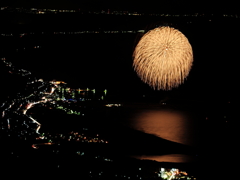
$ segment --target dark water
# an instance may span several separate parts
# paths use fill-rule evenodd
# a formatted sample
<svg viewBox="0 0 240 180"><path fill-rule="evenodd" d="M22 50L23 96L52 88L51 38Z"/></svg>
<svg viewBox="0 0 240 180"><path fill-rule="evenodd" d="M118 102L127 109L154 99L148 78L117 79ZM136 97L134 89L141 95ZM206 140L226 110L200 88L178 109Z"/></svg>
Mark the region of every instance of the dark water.
<svg viewBox="0 0 240 180"><path fill-rule="evenodd" d="M145 141L149 141L149 145L153 147L165 149L171 149L172 147L165 146L161 146L161 141L171 142L175 145L182 145L182 147L186 147L186 152L197 147L200 143L199 140L200 134L198 129L200 126L199 119L193 116L191 112L184 111L180 109L173 108L168 105L162 105L159 103L148 103L130 104L126 103L121 113L117 119L118 123L124 127L131 129L140 133L140 132L148 136ZM156 150L152 153L156 156ZM176 149L172 148L177 152L177 147ZM161 150L159 150L159 154L161 154Z"/></svg>
<svg viewBox="0 0 240 180"><path fill-rule="evenodd" d="M104 151L109 155L120 158L126 157L130 157L142 160L149 160L158 162L160 166L165 166L165 163L171 163L166 166L177 167L183 166L186 169L190 169L204 180L207 179L225 177L221 174L214 175L210 172L224 168L228 163L229 167L237 156L237 146L234 145L234 134L226 125L222 125L219 121L214 123L208 122L204 118L206 111L202 112L204 108L203 104L188 102L188 105L175 102L170 102L165 105L158 103L146 103L124 102L122 108L106 108L101 115L93 113L91 117L83 119L76 116L72 119L66 116L66 119L62 119L58 116L53 114L51 120L46 117L44 122L42 119L43 129L46 125L50 127L49 122L54 121L60 123L53 129L61 131L64 129L72 130L73 128L77 131L82 129L82 127L88 127L90 131L97 132L109 141L109 146Z"/></svg>
<svg viewBox="0 0 240 180"><path fill-rule="evenodd" d="M119 154L124 154L127 156L135 157L139 159L147 159L148 155L152 161L156 156L155 160L161 162L177 162L181 163L190 162L196 162L197 156L200 152L196 150L200 145L203 132L199 130L201 125L199 121L191 112L183 111L180 109L173 108L166 105L161 105L158 103L123 103L123 107L115 108L103 108L101 113L92 111L91 115L85 117L73 116L72 117L59 115L53 113L49 116L45 114L40 120L43 125L43 129L50 130L53 128L60 131L69 130L80 130L84 127L88 127L90 131L98 132L108 139L113 149L112 153L116 155Z"/></svg>

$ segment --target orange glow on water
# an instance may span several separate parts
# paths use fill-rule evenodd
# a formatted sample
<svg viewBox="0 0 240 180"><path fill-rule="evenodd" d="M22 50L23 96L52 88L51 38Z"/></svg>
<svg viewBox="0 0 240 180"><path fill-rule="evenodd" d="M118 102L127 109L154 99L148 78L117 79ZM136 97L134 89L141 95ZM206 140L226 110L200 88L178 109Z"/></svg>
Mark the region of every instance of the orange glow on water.
<svg viewBox="0 0 240 180"><path fill-rule="evenodd" d="M194 137L195 139L195 132L194 121L191 119L186 115L184 113L167 111L159 110L146 110L135 115L135 117L133 118L130 126L135 129L141 131L145 133L154 135L161 138L175 142L187 145L193 145L196 143Z"/></svg>
<svg viewBox="0 0 240 180"><path fill-rule="evenodd" d="M152 156L148 156L144 155L140 156L133 156L134 158L142 160L152 160L160 162L167 162L180 163L184 163L191 162L195 159L193 157L189 155L179 154L166 154L168 155Z"/></svg>

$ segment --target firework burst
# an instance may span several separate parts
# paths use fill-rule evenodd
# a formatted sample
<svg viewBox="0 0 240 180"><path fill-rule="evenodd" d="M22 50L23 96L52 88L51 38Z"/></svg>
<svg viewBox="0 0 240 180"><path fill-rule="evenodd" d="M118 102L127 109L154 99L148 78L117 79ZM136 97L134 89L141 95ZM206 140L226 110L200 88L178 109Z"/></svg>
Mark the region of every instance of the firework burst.
<svg viewBox="0 0 240 180"><path fill-rule="evenodd" d="M179 31L173 28L167 26L165 27L159 27L149 31L142 37L137 45L133 54L133 65L134 69L137 73L141 80L148 84L155 89L159 90L161 89L165 90L169 90L182 84L184 80L188 75L192 65L193 57L192 48L187 38Z"/></svg>

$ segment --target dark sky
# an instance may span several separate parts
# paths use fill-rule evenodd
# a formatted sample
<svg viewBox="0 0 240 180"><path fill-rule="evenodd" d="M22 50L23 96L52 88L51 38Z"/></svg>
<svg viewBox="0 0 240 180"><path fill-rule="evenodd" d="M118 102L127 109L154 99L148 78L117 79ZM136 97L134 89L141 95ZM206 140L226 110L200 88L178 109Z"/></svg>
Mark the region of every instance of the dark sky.
<svg viewBox="0 0 240 180"><path fill-rule="evenodd" d="M23 53L22 58L31 62L28 67L22 67L33 72L38 76L45 78L41 73L44 71L43 75L48 73L51 74L50 78L55 78L63 80L68 76L68 83L76 81L75 77L80 77L77 81L82 87L84 83L83 80L88 78L87 82L91 81L104 87L113 86L117 89L121 88L125 91L125 87L132 87L133 91L137 91L137 87L143 86L143 88L150 89L148 85L142 85L132 68L132 55L133 43L135 40L135 35L125 35L120 37L114 36L114 38L95 38L95 36L85 36L86 42L82 39L69 39L69 37L60 39L57 44L55 40L50 43L42 38L25 44L42 45L42 49L38 51L34 52L34 56L28 55ZM189 39L194 51L194 62L193 67L187 80L183 86L180 86L180 90L191 93L194 92L197 97L210 96L214 95L218 98L217 93L226 96L239 93L236 82L238 81L237 67L234 63L238 56L238 46L229 46L229 44L236 44L235 41L239 41L240 37L238 35L239 29L236 24L227 23L228 25L221 20L220 23L209 23L199 24L196 22L194 26L184 28L183 32ZM78 7L87 9L96 8L101 8L105 9L112 8L129 10L134 9L139 10L144 9L149 11L156 10L163 12L182 12L227 11L231 13L235 13L234 3L222 4L207 3L207 1L192 2L187 0L181 1L176 1L172 0L166 1L158 1L150 0L142 4L135 1L127 2L126 0L120 1L112 1L106 0L98 1L94 0L90 1L64 0L52 0L32 1L28 0L22 1L12 1L4 4L20 7L59 8L74 8ZM71 60L72 63L60 65L69 71L61 74L61 67L58 74L56 69L51 70L60 59L64 60ZM46 63L40 63L45 66L38 73L33 67L38 68L35 61L31 61L33 58L39 62L44 59ZM73 65L77 61L82 61L81 66L77 67ZM72 47L75 41L79 41L78 46ZM65 52L64 47L69 47L71 50ZM120 24L115 19L113 23ZM44 64L52 62L51 66ZM111 77L115 78L114 82L111 81ZM12 57L12 59L20 58L20 55L16 58ZM14 47L12 42L9 46ZM97 23L94 20L91 24ZM43 27L47 29L48 25ZM6 47L6 43L2 46ZM50 67L47 69L43 69L46 67ZM136 81L136 85L132 83ZM46 52L41 52L46 49ZM104 42L105 46L101 43Z"/></svg>
<svg viewBox="0 0 240 180"><path fill-rule="evenodd" d="M196 1L186 0L152 0L144 1L130 0L132 1L126 0L81 0L83 1L77 0L19 0L2 0L1 3L3 5L32 7L47 8L69 8L96 9L94 8L107 9L131 10L146 11L155 11L178 12L234 12L234 13L238 12L238 3L232 0L224 1L213 2L215 1L201 0Z"/></svg>

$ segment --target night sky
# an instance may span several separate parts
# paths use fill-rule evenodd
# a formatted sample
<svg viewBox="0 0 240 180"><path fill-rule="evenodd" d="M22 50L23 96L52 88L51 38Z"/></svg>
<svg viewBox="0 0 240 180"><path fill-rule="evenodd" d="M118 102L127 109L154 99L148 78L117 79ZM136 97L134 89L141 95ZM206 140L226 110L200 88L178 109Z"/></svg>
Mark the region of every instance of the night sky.
<svg viewBox="0 0 240 180"><path fill-rule="evenodd" d="M19 53L16 57L11 56L12 59L20 58L25 59L23 63L19 63L22 67L31 71L39 77L48 78L53 78L66 81L70 84L75 84L79 87L89 86L87 82L91 81L90 87L95 85L103 88L107 88L111 87L119 93L124 90L129 89L132 93L140 91L138 90L154 92L149 86L141 82L135 73L132 68L132 54L134 42L136 41L136 35L127 35L124 37L102 38L86 35L85 40L70 38L66 37L58 40L54 39L55 45L50 44L42 38L27 42L31 44L37 43L42 44L45 50L34 51L30 54ZM240 40L238 33L239 30L236 22L225 22L221 23L221 20L216 20L211 23L199 24L195 23L192 27L177 26L188 38L193 48L194 58L193 66L187 79L184 84L170 92L179 96L183 93L190 98L201 99L209 99L211 98L218 99L222 97L227 98L234 98L238 97L238 89L237 85L238 77L238 69L235 63L238 56L238 47L235 42ZM132 10L147 12L179 13L212 12L220 12L237 13L236 5L230 1L226 4L218 2L217 4L209 1L164 1L157 1L151 0L146 3L142 3L135 1L109 1L105 0L101 1L79 1L75 0L67 1L62 0L58 1L53 0L49 1L45 0L41 1L15 1L2 1L2 4L18 7L57 8L63 9L68 8L93 9ZM48 26L42 22L41 28L48 29ZM74 64L78 61L82 63L79 67ZM116 26L117 21L112 21L112 25ZM89 25L96 23L98 21L91 21ZM114 77L115 81L110 81L111 77ZM25 45L20 43L20 47ZM69 21L65 18L64 22ZM59 31L56 27L54 30ZM35 61L31 61L34 57Z"/></svg>

